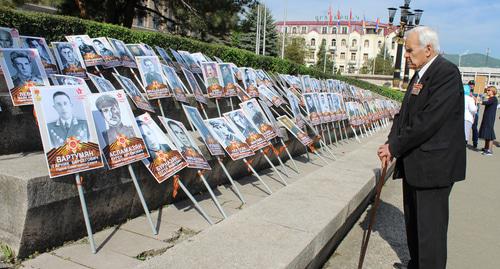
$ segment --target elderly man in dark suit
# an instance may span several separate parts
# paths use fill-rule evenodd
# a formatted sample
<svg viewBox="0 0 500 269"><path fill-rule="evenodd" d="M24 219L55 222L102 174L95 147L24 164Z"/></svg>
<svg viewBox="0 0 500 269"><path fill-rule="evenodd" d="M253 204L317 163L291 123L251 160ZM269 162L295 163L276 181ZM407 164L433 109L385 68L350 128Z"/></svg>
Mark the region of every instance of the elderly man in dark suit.
<svg viewBox="0 0 500 269"><path fill-rule="evenodd" d="M400 112L395 117L387 143L379 147L378 154L382 160L396 158L394 178L403 178L404 211L409 251L411 258L407 268L446 269L447 249L447 235L449 212L449 196L454 182L465 179L466 156L465 147L465 136L463 131L464 111L464 98L460 72L456 66L439 55L439 44L437 32L427 27L416 27L408 32L405 45L405 56L410 66L415 72L405 95Z"/></svg>

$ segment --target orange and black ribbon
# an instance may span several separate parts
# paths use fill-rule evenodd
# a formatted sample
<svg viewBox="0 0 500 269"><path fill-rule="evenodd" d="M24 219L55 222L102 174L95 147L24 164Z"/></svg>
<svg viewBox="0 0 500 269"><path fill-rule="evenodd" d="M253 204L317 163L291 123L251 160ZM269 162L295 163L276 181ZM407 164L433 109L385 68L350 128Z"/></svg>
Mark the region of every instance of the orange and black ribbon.
<svg viewBox="0 0 500 269"><path fill-rule="evenodd" d="M173 188L172 197L175 198L177 196L178 192L179 184L179 180L180 176L178 175L174 175L173 178Z"/></svg>

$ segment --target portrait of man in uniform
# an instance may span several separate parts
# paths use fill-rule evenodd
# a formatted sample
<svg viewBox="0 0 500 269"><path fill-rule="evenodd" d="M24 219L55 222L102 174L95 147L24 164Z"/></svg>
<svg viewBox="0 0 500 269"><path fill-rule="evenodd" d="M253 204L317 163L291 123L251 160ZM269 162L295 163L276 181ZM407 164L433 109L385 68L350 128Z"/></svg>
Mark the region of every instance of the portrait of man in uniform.
<svg viewBox="0 0 500 269"><path fill-rule="evenodd" d="M317 110L312 94L304 94L305 101L307 108L308 112L310 113L317 112Z"/></svg>
<svg viewBox="0 0 500 269"><path fill-rule="evenodd" d="M230 64L219 64L223 81L224 86L226 86L230 83L235 83L233 74L229 65Z"/></svg>
<svg viewBox="0 0 500 269"><path fill-rule="evenodd" d="M127 137L135 137L134 131L132 126L127 126L123 124L122 120L122 116L118 101L114 97L110 95L103 95L98 97L95 103L97 108L104 120L106 124L106 130L102 131L102 135L107 146L115 142L119 136L123 135Z"/></svg>
<svg viewBox="0 0 500 269"><path fill-rule="evenodd" d="M299 102L298 98L292 93L293 92L287 91L287 98L288 100L293 113L294 117L296 117L301 114L298 101Z"/></svg>
<svg viewBox="0 0 500 269"><path fill-rule="evenodd" d="M168 121L168 123L167 123L169 127L172 131L174 138L178 143L175 143L179 146L179 150L184 153L185 152L189 149L196 151L194 152L198 152L191 142L189 137L181 126L177 123L173 121Z"/></svg>
<svg viewBox="0 0 500 269"><path fill-rule="evenodd" d="M14 45L13 39L11 34L9 30L11 29L7 28L1 28L0 31L0 48L12 48Z"/></svg>
<svg viewBox="0 0 500 269"><path fill-rule="evenodd" d="M89 73L88 76L89 76L99 92L107 92L116 90L116 89L110 81L99 76L94 75Z"/></svg>
<svg viewBox="0 0 500 269"><path fill-rule="evenodd" d="M228 114L232 121L241 133L247 138L254 134L258 133L249 121L244 115L242 111L241 110L239 111L234 111Z"/></svg>
<svg viewBox="0 0 500 269"><path fill-rule="evenodd" d="M82 57L86 54L97 54L97 53L93 46L89 44L87 44L81 36L76 36L74 39L74 40L78 46L79 49L82 56Z"/></svg>
<svg viewBox="0 0 500 269"><path fill-rule="evenodd" d="M164 143L162 143L161 139L151 127L143 121L141 120L137 120L138 127L139 127L143 138L144 138L145 143L150 155L149 161L153 161L157 156L157 155L160 151L164 153L166 153L172 150L168 144Z"/></svg>
<svg viewBox="0 0 500 269"><path fill-rule="evenodd" d="M82 68L82 64L76 56L72 46L71 47L71 43L67 43L65 42L63 43L58 43L57 45L57 49L61 57L63 68L63 69L78 68Z"/></svg>
<svg viewBox="0 0 500 269"><path fill-rule="evenodd" d="M223 143L220 143L225 147L226 147L231 144L232 141L242 142L236 136L236 135L230 127L221 119L218 120L216 119L209 121L208 122L210 126L218 137L222 140Z"/></svg>
<svg viewBox="0 0 500 269"><path fill-rule="evenodd" d="M73 103L69 95L61 91L57 91L52 95L53 107L58 115L58 119L56 121L47 123L47 128L52 148L57 148L63 146L69 137L73 137L82 142L88 142L90 134L87 121L80 118L74 115Z"/></svg>
<svg viewBox="0 0 500 269"><path fill-rule="evenodd" d="M205 73L207 86L217 85L221 85L220 84L217 72L216 65L214 64L204 63L203 66Z"/></svg>
<svg viewBox="0 0 500 269"><path fill-rule="evenodd" d="M53 59L44 42L44 39L41 38L27 37L22 38L21 40L25 40L24 41L23 47L28 48L36 49L44 65L50 64L54 64Z"/></svg>
<svg viewBox="0 0 500 269"><path fill-rule="evenodd" d="M114 57L114 54L112 50L108 49L102 41L96 38L92 40L92 42L95 48L101 56Z"/></svg>
<svg viewBox="0 0 500 269"><path fill-rule="evenodd" d="M142 63L142 65L145 71L145 79L148 85L152 84L156 81L158 83L163 83L163 79L161 75L158 71L155 65L151 59L144 59Z"/></svg>
<svg viewBox="0 0 500 269"><path fill-rule="evenodd" d="M267 119L262 113L256 106L256 103L252 102L247 102L249 103L246 103L245 111L248 111L253 123L257 126L259 127L260 126L263 124L267 124Z"/></svg>
<svg viewBox="0 0 500 269"><path fill-rule="evenodd" d="M37 65L32 64L32 59L28 53L24 51L12 51L10 54L10 60L14 69L15 70L11 70L11 77L14 87L21 87L28 83L33 83L39 86L44 85L43 79L40 74L40 70L33 68Z"/></svg>
<svg viewBox="0 0 500 269"><path fill-rule="evenodd" d="M142 48L140 44L126 44L126 46L132 54L132 55L137 56L147 56L145 52Z"/></svg>

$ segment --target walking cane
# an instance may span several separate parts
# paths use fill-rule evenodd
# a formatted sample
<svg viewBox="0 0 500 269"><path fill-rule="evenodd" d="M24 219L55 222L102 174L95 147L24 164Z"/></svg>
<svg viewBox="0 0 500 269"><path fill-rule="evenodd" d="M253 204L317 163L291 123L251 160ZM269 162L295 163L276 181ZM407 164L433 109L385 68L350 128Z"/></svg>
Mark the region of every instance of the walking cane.
<svg viewBox="0 0 500 269"><path fill-rule="evenodd" d="M380 198L382 187L383 187L387 171L388 161L387 157L382 158L382 169L381 176L376 186L376 193L374 202L373 207L371 211L369 222L368 229L364 232L362 242L360 255L358 265L358 269L362 269L365 256L367 249L370 236L375 220L376 212L378 207L380 203Z"/></svg>

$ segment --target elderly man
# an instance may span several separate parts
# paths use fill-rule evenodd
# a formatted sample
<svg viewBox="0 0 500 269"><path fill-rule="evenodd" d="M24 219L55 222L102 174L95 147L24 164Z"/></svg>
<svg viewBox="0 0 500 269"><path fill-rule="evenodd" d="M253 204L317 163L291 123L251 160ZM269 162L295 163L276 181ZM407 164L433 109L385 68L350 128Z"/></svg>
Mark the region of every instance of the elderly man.
<svg viewBox="0 0 500 269"><path fill-rule="evenodd" d="M18 51L13 51L10 56L11 60L13 66L16 71L16 74L12 76L12 80L15 87L20 87L24 86L27 82L35 83L35 85L44 85L42 78L36 74L33 69L32 60L27 53Z"/></svg>
<svg viewBox="0 0 500 269"><path fill-rule="evenodd" d="M124 125L121 118L122 116L119 105L118 101L113 97L109 95L103 95L96 99L95 105L104 119L106 123L107 129L102 131L102 135L105 141L106 145L110 145L116 141L121 134L129 138L136 136L132 127Z"/></svg>
<svg viewBox="0 0 500 269"><path fill-rule="evenodd" d="M463 127L464 117L464 96L460 73L457 67L439 55L439 44L437 32L427 27L416 27L408 32L405 44L405 57L415 74L411 80L404 98L400 112L395 117L387 143L379 147L378 156L383 160L397 159L393 178L403 178L404 210L408 245L411 258L407 268L446 269L447 249L447 234L449 211L449 196L454 182L465 179L466 156Z"/></svg>

